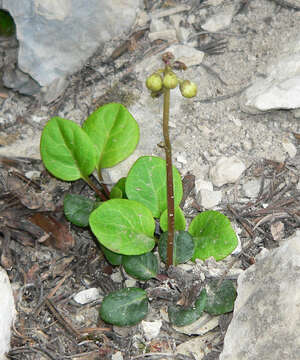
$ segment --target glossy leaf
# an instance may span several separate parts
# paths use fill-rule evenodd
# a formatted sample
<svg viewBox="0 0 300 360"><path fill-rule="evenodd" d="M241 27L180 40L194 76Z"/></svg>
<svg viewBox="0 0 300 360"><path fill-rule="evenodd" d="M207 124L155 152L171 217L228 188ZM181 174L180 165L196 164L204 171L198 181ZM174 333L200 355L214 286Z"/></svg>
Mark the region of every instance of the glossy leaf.
<svg viewBox="0 0 300 360"><path fill-rule="evenodd" d="M125 255L139 255L151 251L155 245L154 234L155 226L155 222L150 211L143 205L135 201L124 199L112 199L103 203L102 205L92 212L89 219L90 227L100 243L113 252Z"/></svg>
<svg viewBox="0 0 300 360"><path fill-rule="evenodd" d="M156 256L152 252L148 252L148 253L140 255L134 256L123 256L122 263L126 272L130 275L140 280L148 281L151 278L155 278L158 272L159 268L158 262Z"/></svg>
<svg viewBox="0 0 300 360"><path fill-rule="evenodd" d="M100 246L103 253L105 257L110 264L115 266L123 264L122 263L123 255L121 255L117 253L111 251L103 246Z"/></svg>
<svg viewBox="0 0 300 360"><path fill-rule="evenodd" d="M145 205L152 211L153 217L159 218L163 212L167 207L166 173L166 164L165 160L158 157L148 156L142 156L133 165L128 174L125 186L127 197L132 200L135 200ZM173 166L174 201L175 206L178 206L182 198L183 193L181 177L177 169Z"/></svg>
<svg viewBox="0 0 300 360"><path fill-rule="evenodd" d="M75 123L69 120L58 117L53 117L46 125L42 133L40 146L41 156L45 166L49 172L58 178L67 181L73 181L81 178L85 178L92 173L96 165L96 153L94 145L86 133Z"/></svg>
<svg viewBox="0 0 300 360"><path fill-rule="evenodd" d="M211 283L209 286L210 289L208 293L206 305L204 311L212 315L218 315L233 311L235 299L236 299L237 293L232 281L228 280L224 280L218 289L217 285L217 281Z"/></svg>
<svg viewBox="0 0 300 360"><path fill-rule="evenodd" d="M123 177L113 186L112 190L111 188L110 197L111 199L116 198L127 198L125 190L125 185L126 179L127 178Z"/></svg>
<svg viewBox="0 0 300 360"><path fill-rule="evenodd" d="M173 245L173 264L176 265L186 262L192 258L194 251L194 243L193 238L188 232L184 231L176 231L174 240ZM160 237L158 247L159 254L162 260L166 263L167 261L168 232L164 232Z"/></svg>
<svg viewBox="0 0 300 360"><path fill-rule="evenodd" d="M174 224L175 230L182 230L184 231L186 227L186 222L183 211L181 209L178 205L175 209L175 213ZM162 230L164 232L168 230L168 213L167 208L162 214L160 218L160 226Z"/></svg>
<svg viewBox="0 0 300 360"><path fill-rule="evenodd" d="M75 194L66 194L64 198L64 212L67 219L72 223L77 226L82 227L87 227L89 224L89 218L90 214L93 210L95 205L95 201L89 199L84 196Z"/></svg>
<svg viewBox="0 0 300 360"><path fill-rule="evenodd" d="M195 307L184 308L180 306L169 306L168 310L168 314L170 322L174 325L177 326L185 326L191 324L196 321L200 318L204 310L206 303L207 296L206 291L207 290L203 289L200 294L195 303Z"/></svg>
<svg viewBox="0 0 300 360"><path fill-rule="evenodd" d="M218 261L231 254L238 244L238 240L229 220L226 216L219 212L210 210L211 211L206 211L199 214L193 219L189 227L189 233L193 236L195 244L195 251L192 259L193 261L198 258L204 260L212 256Z"/></svg>
<svg viewBox="0 0 300 360"><path fill-rule="evenodd" d="M89 136L95 145L97 153L97 168L100 169L114 166L128 157L135 149L138 143L139 137L139 128L137 123L133 117L123 105L116 103L110 103L99 108L91 114L83 124L83 129Z"/></svg>
<svg viewBox="0 0 300 360"><path fill-rule="evenodd" d="M138 323L147 315L148 311L148 301L147 296L145 291L139 288L127 288L111 293L105 297L101 305L100 311L100 315L103 320L108 323L119 326L130 326L134 325Z"/></svg>

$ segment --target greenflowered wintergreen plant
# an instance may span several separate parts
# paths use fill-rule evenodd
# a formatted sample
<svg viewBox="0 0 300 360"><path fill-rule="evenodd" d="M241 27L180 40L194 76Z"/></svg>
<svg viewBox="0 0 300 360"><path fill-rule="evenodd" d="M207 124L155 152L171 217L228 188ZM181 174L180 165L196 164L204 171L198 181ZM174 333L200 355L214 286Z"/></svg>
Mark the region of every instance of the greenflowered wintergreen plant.
<svg viewBox="0 0 300 360"><path fill-rule="evenodd" d="M127 158L135 149L139 140L139 128L137 122L123 105L116 103L107 104L95 110L85 121L81 127L72 121L58 117L52 118L46 125L42 133L40 146L42 159L45 166L51 174L62 180L69 181L84 180L95 192L95 198L87 198L77 194L67 194L64 199L64 211L68 220L77 226L84 227L89 226L95 236L106 259L113 265L121 265L127 273L140 280L145 281L156 277L159 272L159 263L157 258L151 251L157 246L161 260L168 266L183 263L189 260L206 259L213 255L216 260L221 260L230 254L237 245L237 238L228 219L221 213L214 211L202 212L195 217L186 231L186 223L184 214L179 205L182 199L183 191L180 173L172 164L172 151L168 127L171 90L178 86L184 98L193 98L197 92L197 86L192 81L179 78L174 71L186 68L184 64L174 61L172 54L166 53L163 57L165 67L150 75L146 81L146 86L154 98L163 95L164 99L163 114L163 131L165 159L153 156L143 156L136 160L129 171L127 177L123 177L110 189L103 183L102 169L114 166ZM134 325L147 315L148 308L147 295L145 291L137 288L121 289L105 297L100 310L100 315L105 322L118 325ZM235 289L227 284L225 300L221 296L220 288L210 289L208 293L203 288L193 308L169 307L169 320L178 327L199 319L203 311L214 313L232 311L235 296ZM155 224L159 221L162 234L158 240L155 235ZM90 178L95 173L94 179Z"/></svg>

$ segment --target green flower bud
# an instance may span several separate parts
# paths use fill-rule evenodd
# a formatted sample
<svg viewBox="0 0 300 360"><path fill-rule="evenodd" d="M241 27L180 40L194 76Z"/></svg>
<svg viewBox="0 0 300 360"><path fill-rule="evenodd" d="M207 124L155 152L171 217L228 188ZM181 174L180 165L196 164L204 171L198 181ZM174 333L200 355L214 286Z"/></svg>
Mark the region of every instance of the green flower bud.
<svg viewBox="0 0 300 360"><path fill-rule="evenodd" d="M168 89L175 89L178 84L178 79L175 73L171 71L168 71L164 77L163 82L164 87Z"/></svg>
<svg viewBox="0 0 300 360"><path fill-rule="evenodd" d="M156 73L153 74L147 78L146 82L146 86L149 90L153 92L157 92L161 90L163 85L163 83L162 79L160 75Z"/></svg>
<svg viewBox="0 0 300 360"><path fill-rule="evenodd" d="M180 85L180 89L182 96L186 97L187 98L191 98L196 96L197 92L197 85L193 82L188 80L184 80Z"/></svg>

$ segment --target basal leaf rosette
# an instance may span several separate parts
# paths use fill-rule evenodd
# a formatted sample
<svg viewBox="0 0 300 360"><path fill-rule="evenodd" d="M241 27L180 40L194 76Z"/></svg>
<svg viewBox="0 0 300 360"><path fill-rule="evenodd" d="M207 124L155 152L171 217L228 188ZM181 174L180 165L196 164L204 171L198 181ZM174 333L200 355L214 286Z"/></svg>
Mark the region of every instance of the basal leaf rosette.
<svg viewBox="0 0 300 360"><path fill-rule="evenodd" d="M146 253L152 250L155 245L154 234L155 226L155 222L149 209L142 204L132 200L122 199L112 199L105 202L90 214L89 223L92 231L102 245L111 251L119 254L128 255L138 255Z"/></svg>

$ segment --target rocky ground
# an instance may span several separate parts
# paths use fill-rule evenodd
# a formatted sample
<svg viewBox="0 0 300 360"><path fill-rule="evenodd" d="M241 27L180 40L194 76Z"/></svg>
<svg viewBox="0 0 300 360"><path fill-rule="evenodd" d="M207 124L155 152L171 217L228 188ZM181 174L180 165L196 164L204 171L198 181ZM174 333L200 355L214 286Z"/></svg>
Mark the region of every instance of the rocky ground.
<svg viewBox="0 0 300 360"><path fill-rule="evenodd" d="M161 118L161 99L151 99L145 87L145 80L160 64L161 53L168 51L183 56L190 67L181 75L199 84L197 98L186 100L181 97L179 91L174 91L171 106L171 134L175 164L184 177L188 172L196 177L184 207L185 212L189 216L205 209L219 209L230 217L241 239L240 256L233 256L220 263L210 262L196 265L209 277L221 277L229 266L233 267L228 276L235 278L255 261L254 257L264 248L273 248L293 233L299 225L299 156L298 152L300 127L298 106L273 106L262 112L251 103L247 89L258 80L267 79L269 62L284 60L284 48L299 38L300 22L300 1L262 0L238 0L174 1L144 1L145 6L131 32L108 43L93 56L83 69L69 78L69 85L63 94L41 94L34 97L21 95L4 87L0 92L0 166L2 181L2 219L4 212L10 231L0 231L2 235L2 266L7 269L15 291L18 316L12 339L11 359L111 359L165 358L190 359L218 359L222 350L224 337L231 315L209 318L196 329L175 331L165 319L163 297L170 297L174 284L180 288L180 278L191 272L196 276L192 263L182 268L183 274L167 281L149 283L143 286L160 294L151 305L151 312L145 323L137 327L123 329L109 327L98 320L98 307L104 294L110 290L123 286L126 279L120 269L110 267L101 256L89 232L71 228L71 234L61 212L62 198L70 186L73 192L82 190L82 184L64 184L52 178L44 171L39 159L39 138L44 125L53 116L57 115L81 123L96 108L108 102L119 102L127 106L140 125L141 139L136 153L119 166L106 172L107 181L112 182L125 175L135 159L141 155L163 155L162 149L156 145L162 141ZM56 211L54 222L59 222L70 243L62 249L61 239L48 243L49 247L39 244L51 230L32 229L23 219L38 211L52 211ZM3 72L16 61L17 45L16 39L5 39L0 44ZM95 288L93 301L84 306L73 296L88 288ZM189 340L196 342L197 351L193 352L191 343L187 345L188 351L178 349ZM26 200L22 186L28 186L35 195ZM148 322L154 324L154 330L147 330ZM32 207L33 199L41 202ZM10 238L13 245L4 245ZM35 180L28 185L26 178ZM153 336L156 330L160 336Z"/></svg>

